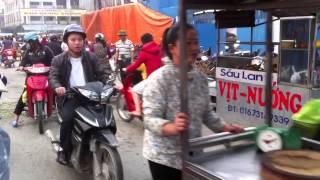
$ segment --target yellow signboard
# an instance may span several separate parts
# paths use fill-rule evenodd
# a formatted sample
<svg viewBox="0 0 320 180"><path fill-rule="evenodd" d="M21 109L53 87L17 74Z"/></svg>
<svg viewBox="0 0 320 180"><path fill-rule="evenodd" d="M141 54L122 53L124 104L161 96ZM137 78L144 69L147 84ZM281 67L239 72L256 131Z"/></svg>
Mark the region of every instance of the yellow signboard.
<svg viewBox="0 0 320 180"><path fill-rule="evenodd" d="M87 12L85 11L87 10L82 10L66 9L20 9L20 14L23 16L79 16Z"/></svg>

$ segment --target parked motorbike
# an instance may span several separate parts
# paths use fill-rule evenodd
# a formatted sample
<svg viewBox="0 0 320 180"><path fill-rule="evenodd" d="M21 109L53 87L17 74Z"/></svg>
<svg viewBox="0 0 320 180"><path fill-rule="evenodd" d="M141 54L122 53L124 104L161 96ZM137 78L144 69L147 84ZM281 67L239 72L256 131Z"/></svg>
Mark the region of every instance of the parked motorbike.
<svg viewBox="0 0 320 180"><path fill-rule="evenodd" d="M14 49L5 49L4 51L3 49L1 56L2 54L2 62L5 66L6 67L12 68L14 67L14 63L16 60L16 50Z"/></svg>
<svg viewBox="0 0 320 180"><path fill-rule="evenodd" d="M123 169L120 156L117 150L118 143L115 135L116 131L116 125L113 113L113 109L109 101L115 90L112 86L108 84L104 86L101 82L91 82L82 87L74 87L71 91L66 93L66 98L77 98L79 101L79 107L75 109L74 127L72 131L72 141L73 149L71 157L71 163L76 171L80 173L91 172L95 180L123 180ZM51 140L55 151L62 149L57 147L57 141L49 129L46 133ZM62 122L61 117L58 112L59 121Z"/></svg>
<svg viewBox="0 0 320 180"><path fill-rule="evenodd" d="M44 120L51 116L52 112L53 101L53 94L51 89L48 84L48 76L46 75L49 71L51 67L47 67L43 64L36 64L30 67L25 67L24 70L28 75L26 86L27 97L28 111L29 116L37 120L39 124L39 133L42 134L44 133Z"/></svg>

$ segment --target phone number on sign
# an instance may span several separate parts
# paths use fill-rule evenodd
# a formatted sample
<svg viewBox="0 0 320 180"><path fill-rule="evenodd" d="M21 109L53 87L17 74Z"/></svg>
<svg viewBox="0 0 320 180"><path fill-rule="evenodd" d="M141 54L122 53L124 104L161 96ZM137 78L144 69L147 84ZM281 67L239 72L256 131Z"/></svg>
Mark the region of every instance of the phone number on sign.
<svg viewBox="0 0 320 180"><path fill-rule="evenodd" d="M257 118L264 119L265 117L265 113L262 111L256 110L251 108L243 107L239 107L231 105L227 105L229 106L227 108L228 112L232 112L239 113L245 116ZM279 115L272 115L272 121L275 123L283 124L288 125L290 121L291 120L287 117L286 117Z"/></svg>

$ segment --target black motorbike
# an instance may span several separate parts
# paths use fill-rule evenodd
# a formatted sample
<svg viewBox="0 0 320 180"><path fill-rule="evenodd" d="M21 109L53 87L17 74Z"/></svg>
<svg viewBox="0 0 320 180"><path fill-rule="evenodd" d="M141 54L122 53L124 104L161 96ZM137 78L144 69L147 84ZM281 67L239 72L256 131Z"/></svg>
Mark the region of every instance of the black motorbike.
<svg viewBox="0 0 320 180"><path fill-rule="evenodd" d="M73 149L71 157L71 164L79 173L92 172L94 180L123 180L123 169L120 156L117 150L118 143L115 135L116 131L116 124L114 119L112 106L108 103L115 90L111 85L104 85L100 82L91 82L82 87L74 87L71 91L66 93L66 98L76 98L79 100L80 106L75 109L74 127L72 131L72 139ZM46 133L53 143L55 151L61 150L49 129ZM62 121L58 111L58 118L61 123Z"/></svg>

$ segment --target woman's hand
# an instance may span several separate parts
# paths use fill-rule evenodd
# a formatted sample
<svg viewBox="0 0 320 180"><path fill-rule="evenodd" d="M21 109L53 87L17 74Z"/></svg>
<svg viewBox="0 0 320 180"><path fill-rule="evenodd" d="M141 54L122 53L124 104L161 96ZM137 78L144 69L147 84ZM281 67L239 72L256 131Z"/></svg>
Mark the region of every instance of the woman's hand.
<svg viewBox="0 0 320 180"><path fill-rule="evenodd" d="M24 67L23 66L19 66L17 69L17 71L23 71Z"/></svg>
<svg viewBox="0 0 320 180"><path fill-rule="evenodd" d="M55 92L58 93L56 94L60 96L65 94L66 90L64 87L59 87L55 89Z"/></svg>
<svg viewBox="0 0 320 180"><path fill-rule="evenodd" d="M188 117L185 113L177 113L175 118L173 122L165 124L162 128L162 134L166 136L173 136L178 135L187 130L189 126L189 122Z"/></svg>
<svg viewBox="0 0 320 180"><path fill-rule="evenodd" d="M222 131L224 132L239 133L244 132L244 128L239 125L235 124L227 124L223 127Z"/></svg>

